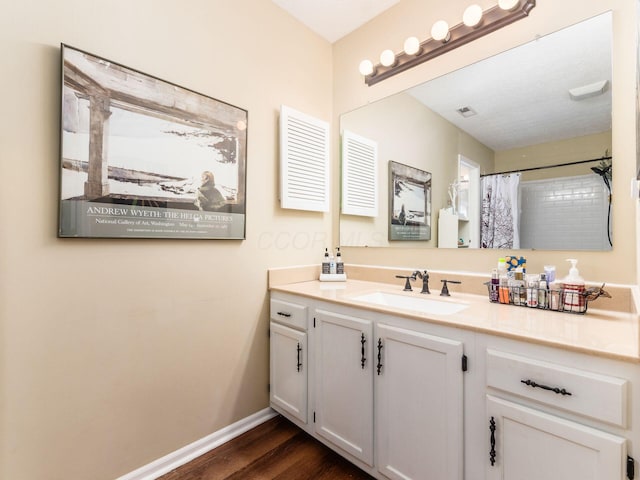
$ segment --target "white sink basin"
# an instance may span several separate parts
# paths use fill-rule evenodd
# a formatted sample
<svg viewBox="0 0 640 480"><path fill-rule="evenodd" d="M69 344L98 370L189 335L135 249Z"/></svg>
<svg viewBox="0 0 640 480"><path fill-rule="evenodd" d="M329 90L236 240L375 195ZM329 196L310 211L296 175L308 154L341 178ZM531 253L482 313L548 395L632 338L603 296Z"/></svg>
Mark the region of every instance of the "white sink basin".
<svg viewBox="0 0 640 480"><path fill-rule="evenodd" d="M407 310L428 314L450 315L466 309L469 305L465 303L461 303L435 300L428 298L408 296L384 292L374 292L353 297L352 300L362 302L383 306Z"/></svg>

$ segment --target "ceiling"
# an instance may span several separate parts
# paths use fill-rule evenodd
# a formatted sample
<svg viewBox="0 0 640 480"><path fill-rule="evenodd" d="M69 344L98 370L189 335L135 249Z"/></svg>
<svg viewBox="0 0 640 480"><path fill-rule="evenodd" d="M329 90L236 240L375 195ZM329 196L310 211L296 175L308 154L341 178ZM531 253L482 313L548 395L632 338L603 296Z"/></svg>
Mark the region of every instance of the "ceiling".
<svg viewBox="0 0 640 480"><path fill-rule="evenodd" d="M309 28L329 41L333 43L364 24L390 7L396 4L401 0L271 0Z"/></svg>

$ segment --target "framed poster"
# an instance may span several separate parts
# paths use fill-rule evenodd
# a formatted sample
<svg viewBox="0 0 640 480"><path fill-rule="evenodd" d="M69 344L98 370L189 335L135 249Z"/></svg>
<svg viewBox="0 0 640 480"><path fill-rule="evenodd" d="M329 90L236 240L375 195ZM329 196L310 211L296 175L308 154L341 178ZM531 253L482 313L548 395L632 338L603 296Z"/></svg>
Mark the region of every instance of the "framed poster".
<svg viewBox="0 0 640 480"><path fill-rule="evenodd" d="M61 48L62 67L59 237L217 239L245 239L247 123L248 111L63 44Z"/></svg>
<svg viewBox="0 0 640 480"><path fill-rule="evenodd" d="M389 228L389 240L401 240L426 241L431 239L431 187L432 177L431 173L412 167L395 162L389 161L389 177L390 181L389 190L390 211Z"/></svg>

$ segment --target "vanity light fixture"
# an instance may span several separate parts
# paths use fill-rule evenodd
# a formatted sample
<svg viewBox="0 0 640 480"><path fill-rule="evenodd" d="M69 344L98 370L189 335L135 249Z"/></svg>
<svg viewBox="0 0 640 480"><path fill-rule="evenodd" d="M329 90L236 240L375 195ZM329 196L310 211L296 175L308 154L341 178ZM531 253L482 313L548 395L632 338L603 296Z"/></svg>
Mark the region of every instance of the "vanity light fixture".
<svg viewBox="0 0 640 480"><path fill-rule="evenodd" d="M388 49L382 52L380 56L380 64L386 67L391 67L395 64L396 60L396 56L394 52L392 50Z"/></svg>
<svg viewBox="0 0 640 480"><path fill-rule="evenodd" d="M360 73L364 76L371 75L374 71L374 67L373 63L369 60L363 60L360 64L359 69Z"/></svg>
<svg viewBox="0 0 640 480"><path fill-rule="evenodd" d="M443 20L439 20L433 24L431 31L431 35L433 39L445 43L449 41L451 37L449 29L449 26L447 22Z"/></svg>
<svg viewBox="0 0 640 480"><path fill-rule="evenodd" d="M446 21L440 20L434 23L431 30L431 37L421 42L415 37L408 38L405 42L403 52L396 54L391 50L386 50L381 54L380 63L374 66L371 61L365 60L360 63L360 72L365 78L365 83L370 86L392 76L402 72L499 29L523 18L527 17L536 4L536 0L499 0L498 4L484 12L478 4L471 5L465 10L462 22L450 28Z"/></svg>
<svg viewBox="0 0 640 480"><path fill-rule="evenodd" d="M498 0L498 5L501 9L509 11L514 10L518 5L519 4L519 0Z"/></svg>
<svg viewBox="0 0 640 480"><path fill-rule="evenodd" d="M482 8L477 4L472 4L464 10L463 17L463 23L468 27L477 27L481 23L483 14Z"/></svg>
<svg viewBox="0 0 640 480"><path fill-rule="evenodd" d="M421 47L419 39L416 37L410 37L405 40L404 45L404 50L405 54L410 55L417 55L423 52ZM373 64L372 67L373 69Z"/></svg>

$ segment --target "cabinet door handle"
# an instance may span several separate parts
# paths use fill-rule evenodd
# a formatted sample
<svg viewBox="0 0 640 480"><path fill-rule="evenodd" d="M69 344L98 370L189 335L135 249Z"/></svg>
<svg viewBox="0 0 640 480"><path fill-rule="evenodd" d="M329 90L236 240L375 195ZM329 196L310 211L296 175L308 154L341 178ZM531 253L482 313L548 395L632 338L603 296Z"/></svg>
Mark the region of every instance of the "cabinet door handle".
<svg viewBox="0 0 640 480"><path fill-rule="evenodd" d="M496 423L493 415L490 420L490 443L491 447L489 456L490 460L491 466L494 466L495 464L496 453L495 446L496 443L495 438Z"/></svg>
<svg viewBox="0 0 640 480"><path fill-rule="evenodd" d="M365 367L366 360L365 353L365 349L366 339L364 333L361 333L361 337L360 341L361 345L361 366L363 370Z"/></svg>
<svg viewBox="0 0 640 480"><path fill-rule="evenodd" d="M526 380L521 380L521 383L525 384L534 388L539 388L556 393L556 394L560 394L564 396L569 396L573 395L564 388L552 387L543 384L539 384L534 381L528 379Z"/></svg>
<svg viewBox="0 0 640 480"><path fill-rule="evenodd" d="M301 353L302 349L300 344L298 341L297 346L297 371L300 372L302 366L301 359Z"/></svg>
<svg viewBox="0 0 640 480"><path fill-rule="evenodd" d="M285 317L288 317L286 318L293 316L289 313L285 312L277 312L277 315Z"/></svg>
<svg viewBox="0 0 640 480"><path fill-rule="evenodd" d="M382 359L381 354L381 353L383 346L381 338L379 338L377 345L377 375L381 375L382 364L381 359Z"/></svg>

